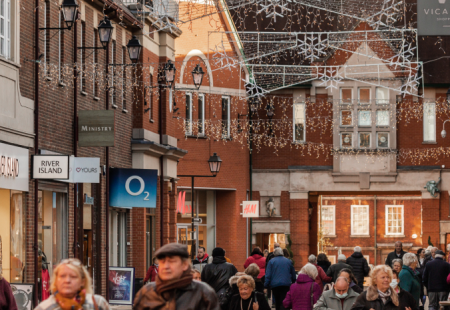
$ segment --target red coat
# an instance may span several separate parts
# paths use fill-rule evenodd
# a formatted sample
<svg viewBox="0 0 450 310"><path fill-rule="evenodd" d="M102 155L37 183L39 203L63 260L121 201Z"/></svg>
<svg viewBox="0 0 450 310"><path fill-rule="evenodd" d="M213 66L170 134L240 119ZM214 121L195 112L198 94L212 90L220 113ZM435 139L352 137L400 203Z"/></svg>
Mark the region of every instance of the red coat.
<svg viewBox="0 0 450 310"><path fill-rule="evenodd" d="M316 277L315 281L320 287L323 292L323 283L328 283L332 281L332 277L329 277L327 276L322 268L316 264L314 264L316 267L318 272L318 276Z"/></svg>
<svg viewBox="0 0 450 310"><path fill-rule="evenodd" d="M258 254L255 254L247 258L246 262L245 260L244 268L247 268L250 264L255 263L259 266L260 270L260 272L257 278L259 279L263 277L265 274L266 258Z"/></svg>
<svg viewBox="0 0 450 310"><path fill-rule="evenodd" d="M144 280L144 284L148 281L150 280L150 282L154 282L157 274L158 274L158 268L156 265L152 265L148 270L146 276Z"/></svg>

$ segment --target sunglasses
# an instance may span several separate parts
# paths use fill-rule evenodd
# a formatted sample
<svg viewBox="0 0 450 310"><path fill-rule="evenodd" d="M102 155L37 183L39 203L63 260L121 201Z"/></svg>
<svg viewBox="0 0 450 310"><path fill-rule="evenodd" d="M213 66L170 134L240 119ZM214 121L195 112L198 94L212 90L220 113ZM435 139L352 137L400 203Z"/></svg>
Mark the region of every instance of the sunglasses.
<svg viewBox="0 0 450 310"><path fill-rule="evenodd" d="M60 264L70 264L78 267L81 266L81 262L77 259L71 258L67 259L65 259L60 262Z"/></svg>

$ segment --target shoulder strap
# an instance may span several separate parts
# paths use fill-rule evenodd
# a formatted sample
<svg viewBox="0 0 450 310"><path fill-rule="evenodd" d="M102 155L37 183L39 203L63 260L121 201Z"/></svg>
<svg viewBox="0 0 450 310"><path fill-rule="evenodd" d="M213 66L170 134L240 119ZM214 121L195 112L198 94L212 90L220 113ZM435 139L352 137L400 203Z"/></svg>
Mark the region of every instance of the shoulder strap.
<svg viewBox="0 0 450 310"><path fill-rule="evenodd" d="M92 294L92 299L94 307L95 310L99 310L98 306L95 299L94 294Z"/></svg>
<svg viewBox="0 0 450 310"><path fill-rule="evenodd" d="M310 295L311 305L313 308L314 304L313 298L314 294L313 290L314 284L315 282L312 282L310 290Z"/></svg>

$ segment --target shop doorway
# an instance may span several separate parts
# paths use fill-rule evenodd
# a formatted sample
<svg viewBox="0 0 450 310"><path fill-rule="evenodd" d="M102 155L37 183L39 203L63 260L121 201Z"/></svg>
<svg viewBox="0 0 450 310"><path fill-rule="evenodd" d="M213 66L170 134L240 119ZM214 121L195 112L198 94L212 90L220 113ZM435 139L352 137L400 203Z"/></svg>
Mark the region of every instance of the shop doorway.
<svg viewBox="0 0 450 310"><path fill-rule="evenodd" d="M88 270L92 278L92 230L84 230L83 249L83 263L84 265Z"/></svg>
<svg viewBox="0 0 450 310"><path fill-rule="evenodd" d="M194 250L194 256L196 256L197 255L196 250L197 238L193 238L195 239L193 241L191 237L192 235L192 227L191 225L181 224L177 224L177 242L181 244L187 245L188 249L188 251L192 256L192 250Z"/></svg>
<svg viewBox="0 0 450 310"><path fill-rule="evenodd" d="M287 239L285 234L283 233L279 234L275 233L260 233L256 234L256 244L254 244L254 247L259 246L263 252L266 248L269 252L273 252L275 243L279 243L281 248L286 248L287 244Z"/></svg>

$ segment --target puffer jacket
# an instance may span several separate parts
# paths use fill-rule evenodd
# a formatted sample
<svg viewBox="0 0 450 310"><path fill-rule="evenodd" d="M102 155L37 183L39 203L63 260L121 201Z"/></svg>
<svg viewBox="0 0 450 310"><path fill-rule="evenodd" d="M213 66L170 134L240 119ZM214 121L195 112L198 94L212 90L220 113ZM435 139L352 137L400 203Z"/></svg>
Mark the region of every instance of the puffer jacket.
<svg viewBox="0 0 450 310"><path fill-rule="evenodd" d="M363 256L361 252L354 252L349 258L348 256L346 263L352 267L354 276L357 280L360 287L363 287L364 281L364 277L368 276L370 269L368 265L367 261Z"/></svg>
<svg viewBox="0 0 450 310"><path fill-rule="evenodd" d="M341 261L337 262L339 263L334 264L328 269L326 273L328 277L329 276L332 277L332 282L336 282L336 280L338 277L339 273L342 269L347 268L353 271L353 268L349 265Z"/></svg>
<svg viewBox="0 0 450 310"><path fill-rule="evenodd" d="M296 276L295 270L290 260L282 256L275 256L270 262L267 266L264 287L272 289L276 287L285 286L289 286L296 281Z"/></svg>
<svg viewBox="0 0 450 310"><path fill-rule="evenodd" d="M191 310L220 310L217 296L212 288L203 282L193 281L189 285L181 289L177 289L175 300L176 300L176 309ZM165 309L166 305L156 308L152 305L156 298L160 296L156 292L156 283L152 282L144 286L136 295L133 308L134 310Z"/></svg>
<svg viewBox="0 0 450 310"><path fill-rule="evenodd" d="M283 306L287 309L300 310L312 310L313 306L311 304L311 286L313 286L313 304L315 304L319 299L322 292L319 285L312 279L307 275L303 274L299 274L296 283L292 284L289 291L286 296L283 302Z"/></svg>
<svg viewBox="0 0 450 310"><path fill-rule="evenodd" d="M226 291L229 286L229 279L237 273L237 270L235 266L229 263L227 263L224 257L217 256L213 258L212 264L209 264L204 267L201 276L201 280L211 286L216 292L218 296Z"/></svg>
<svg viewBox="0 0 450 310"><path fill-rule="evenodd" d="M257 278L260 279L265 275L266 262L266 258L258 254L251 255L253 256L248 257L244 264L244 268L247 268L250 264L255 263L259 266L260 270L260 272Z"/></svg>
<svg viewBox="0 0 450 310"><path fill-rule="evenodd" d="M413 310L419 310L412 295L405 291L401 289L399 294L395 293L391 288L391 294L384 305L382 300L379 296L377 288L371 285L367 290L360 294L353 305L351 309L354 310L371 310L369 309L378 310L403 310L409 307Z"/></svg>

